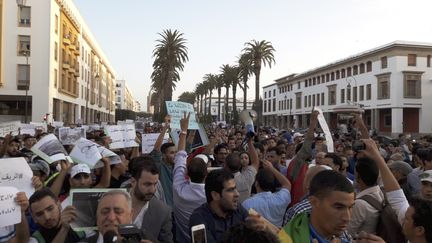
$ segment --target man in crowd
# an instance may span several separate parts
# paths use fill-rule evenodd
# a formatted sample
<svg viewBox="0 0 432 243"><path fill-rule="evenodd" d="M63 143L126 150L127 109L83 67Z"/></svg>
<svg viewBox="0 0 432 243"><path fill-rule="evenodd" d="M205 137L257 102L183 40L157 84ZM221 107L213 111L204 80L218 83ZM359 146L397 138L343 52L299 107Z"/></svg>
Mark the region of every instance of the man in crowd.
<svg viewBox="0 0 432 243"><path fill-rule="evenodd" d="M57 198L47 187L34 193L29 200L32 217L39 226L39 230L34 233L30 239L30 242L37 242L41 243L48 242L71 242L69 243L78 242L86 237L84 232L74 231L69 224L76 219L76 211L74 207L70 206L66 207L62 213L60 203Z"/></svg>
<svg viewBox="0 0 432 243"><path fill-rule="evenodd" d="M26 133L23 137L23 147L20 151L22 155L24 155L27 160L30 161L32 156L35 154L30 150L33 146L37 142L35 137L31 135L27 134Z"/></svg>
<svg viewBox="0 0 432 243"><path fill-rule="evenodd" d="M111 176L109 188L120 188L121 184L127 180L128 179L125 175L127 174L128 169L129 159L128 161L123 153L117 153L118 157L115 161L110 163L111 171Z"/></svg>
<svg viewBox="0 0 432 243"><path fill-rule="evenodd" d="M141 229L143 233L148 234L151 238L159 240L161 242L173 242L172 227L171 209L162 202L154 197L159 177L159 171L156 163L147 160L146 163L141 163L132 176L131 185L132 209L132 216L133 222L137 227Z"/></svg>
<svg viewBox="0 0 432 243"><path fill-rule="evenodd" d="M223 144L218 144L214 149L214 153L215 159L212 164L213 167L221 167L225 164L226 158L228 155L229 150L226 144L222 143Z"/></svg>
<svg viewBox="0 0 432 243"><path fill-rule="evenodd" d="M347 229L351 216L351 209L354 205L355 195L353 186L344 176L337 172L330 170L320 171L312 180L310 187L310 195L309 199L312 206L312 210L310 215L305 212L298 215L289 222L278 234L282 242L311 242L316 239L319 242L326 242L323 240L328 240L338 238L343 243L350 242L350 239L343 238L343 232Z"/></svg>
<svg viewBox="0 0 432 243"><path fill-rule="evenodd" d="M174 207L173 207L175 223L176 223L176 243L187 243L191 242L190 233L190 229L188 226L190 217L194 210L204 203L205 203L206 199L204 185L204 181L207 174L207 167L208 158L204 157L207 161L205 161L201 158L194 157L186 166L187 155L186 150L186 132L179 133L178 151L175 157L173 191ZM180 122L181 131L187 131L188 127L190 113L182 118ZM187 174L189 180L185 178Z"/></svg>
<svg viewBox="0 0 432 243"><path fill-rule="evenodd" d="M348 232L353 236L362 231L369 233L375 233L378 222L380 213L371 203L376 202L380 205L382 205L384 200L384 196L377 182L379 174L379 170L374 161L368 158L361 158L356 161L355 170L356 174L355 184L359 192L356 197L355 204L352 210L352 218L349 224Z"/></svg>
<svg viewBox="0 0 432 243"><path fill-rule="evenodd" d="M263 166L265 167L257 173L255 185L257 192L254 196L245 200L242 204L246 210L253 209L277 227L281 227L285 210L291 199L290 193L291 185L287 178L283 175L274 167L272 163L268 161L264 161ZM275 191L274 184L275 177L281 186L281 188L278 192L272 193Z"/></svg>

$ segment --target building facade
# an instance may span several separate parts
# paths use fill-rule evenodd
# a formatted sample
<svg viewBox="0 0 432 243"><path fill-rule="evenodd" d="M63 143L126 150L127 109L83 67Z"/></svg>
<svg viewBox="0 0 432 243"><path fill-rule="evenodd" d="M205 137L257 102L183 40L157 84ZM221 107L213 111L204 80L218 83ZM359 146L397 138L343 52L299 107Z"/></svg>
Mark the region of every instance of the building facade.
<svg viewBox="0 0 432 243"><path fill-rule="evenodd" d="M307 127L310 114L314 106L320 107L323 111L327 121L331 127L336 128L338 120L337 108L344 105L356 105L361 107L365 110L364 117L367 126L380 132L395 135L401 133L432 133L432 124L430 120L432 116L432 69L431 64L432 44L396 41L392 43L355 55L303 73L289 75L276 80L273 84L263 87L263 115L265 124L282 128L296 128Z"/></svg>
<svg viewBox="0 0 432 243"><path fill-rule="evenodd" d="M135 111L135 101L133 96L130 90L126 84L126 80L117 80L116 83L116 109L128 110Z"/></svg>
<svg viewBox="0 0 432 243"><path fill-rule="evenodd" d="M212 97L211 102L209 97L208 97L202 101L201 100L200 109L206 109L206 115L210 106L210 113L214 121L225 121L226 115L225 104L226 106L226 99L225 97L221 97L220 102L221 102L220 106L221 110L219 119L218 116L219 102L217 97ZM243 100L236 99L236 104L237 112L240 113L243 109ZM229 98L228 101L228 114L231 115L233 111L233 98ZM252 109L253 103L255 101L247 100L246 102L247 109ZM203 113L204 115L204 111L199 110Z"/></svg>
<svg viewBox="0 0 432 243"><path fill-rule="evenodd" d="M141 112L141 105L139 101L135 100L134 103L134 111L137 112Z"/></svg>
<svg viewBox="0 0 432 243"><path fill-rule="evenodd" d="M115 83L115 72L94 38L84 20L71 0L27 0L25 6L18 6L16 1L0 0L0 23L1 27L0 36L0 120L41 121L45 116L49 122L54 120L69 123L83 122L90 123L105 121L114 121L115 105L114 101ZM27 119L25 112L27 102Z"/></svg>

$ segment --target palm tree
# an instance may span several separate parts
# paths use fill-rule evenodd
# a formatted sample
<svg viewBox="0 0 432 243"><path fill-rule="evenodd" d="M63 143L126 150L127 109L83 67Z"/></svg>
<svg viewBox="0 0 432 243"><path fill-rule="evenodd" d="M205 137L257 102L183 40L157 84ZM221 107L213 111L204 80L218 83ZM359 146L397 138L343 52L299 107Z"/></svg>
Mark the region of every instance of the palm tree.
<svg viewBox="0 0 432 243"><path fill-rule="evenodd" d="M178 101L180 101L192 104L194 103L196 98L196 94L194 92L190 92L186 91L187 92L183 92L178 98Z"/></svg>
<svg viewBox="0 0 432 243"><path fill-rule="evenodd" d="M253 68L250 56L246 53L242 53L238 60L239 74L239 76L242 82L238 82L240 87L243 91L243 109L247 109L247 89L249 88L247 84L249 78L253 73Z"/></svg>
<svg viewBox="0 0 432 243"><path fill-rule="evenodd" d="M208 115L207 114L207 96L209 91L210 85L208 81L204 80L202 83L203 85L204 101L204 116Z"/></svg>
<svg viewBox="0 0 432 243"><path fill-rule="evenodd" d="M171 101L172 97L173 89L175 89L175 83L180 80L179 71L183 71L184 63L188 60L187 47L185 46L186 40L183 36L183 34L176 30L173 31L169 29L158 34L161 38L157 40L157 44L153 52L153 56L155 59L153 65L152 81L162 82L156 86L162 87L160 95L164 101ZM162 102L160 111L161 117L164 117L166 113L165 103L166 102Z"/></svg>
<svg viewBox="0 0 432 243"><path fill-rule="evenodd" d="M226 64L221 67L223 83L226 90L225 109L225 121L229 123L229 90L230 86L236 85L236 83L238 79L238 72L236 67ZM235 95L236 94L232 95L235 96Z"/></svg>
<svg viewBox="0 0 432 243"><path fill-rule="evenodd" d="M202 104L204 92L204 88L203 83L198 83L196 86L195 92L197 97L197 104L198 102L197 108L197 112L201 114L202 116Z"/></svg>
<svg viewBox="0 0 432 243"><path fill-rule="evenodd" d="M216 75L212 74L206 74L203 79L204 79L205 82L207 82L207 86L209 94L209 103L208 114L211 118L212 117L211 113L212 99L212 93L213 91L216 87Z"/></svg>
<svg viewBox="0 0 432 243"><path fill-rule="evenodd" d="M262 65L266 66L267 64L271 69L271 65L275 63L274 54L275 50L271 43L264 40L260 41L252 40L252 41L245 43L245 48L243 49L244 53L248 54L250 58L253 68L253 72L255 76L255 101L254 105L258 115L258 126L261 122L262 110L262 105L260 102L260 73Z"/></svg>
<svg viewBox="0 0 432 243"><path fill-rule="evenodd" d="M224 86L224 82L222 74L218 74L220 75L215 75L215 89L217 89L218 95L218 114L217 121L220 121L221 107L221 97L222 89Z"/></svg>

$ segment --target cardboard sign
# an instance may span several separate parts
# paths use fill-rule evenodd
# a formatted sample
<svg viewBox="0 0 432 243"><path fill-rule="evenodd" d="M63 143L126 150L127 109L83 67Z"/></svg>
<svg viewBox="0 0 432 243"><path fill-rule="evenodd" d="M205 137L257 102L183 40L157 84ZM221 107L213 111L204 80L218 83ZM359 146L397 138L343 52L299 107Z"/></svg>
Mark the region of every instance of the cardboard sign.
<svg viewBox="0 0 432 243"><path fill-rule="evenodd" d="M194 109L192 104L176 101L166 101L167 113L172 116L171 117L171 122L170 127L176 129L180 129L180 121L184 116L185 111L186 112L186 116L189 112L190 114L189 123L189 127L188 129L194 130L199 129L198 123L197 123Z"/></svg>
<svg viewBox="0 0 432 243"><path fill-rule="evenodd" d="M35 192L32 182L33 173L27 162L24 158L20 157L18 158L12 158L0 159L0 187L7 186L12 186L16 188L20 191L25 192L28 199Z"/></svg>
<svg viewBox="0 0 432 243"><path fill-rule="evenodd" d="M158 137L160 133L152 133L148 134L142 134L142 152L143 154L147 154L151 152L154 148L154 146ZM169 138L168 132L164 135L163 142L164 143L168 142Z"/></svg>
<svg viewBox="0 0 432 243"><path fill-rule="evenodd" d="M76 209L77 215L77 219L71 223L71 227L75 230L93 230L97 229L96 218L97 207L99 200L105 192L109 191L114 189L73 189L70 192L70 197L71 203ZM122 190L124 189L115 189L116 190ZM126 188L124 190L126 193Z"/></svg>
<svg viewBox="0 0 432 243"><path fill-rule="evenodd" d="M12 133L12 136L14 136L18 135L19 129L21 124L20 121L11 121L13 122L8 122L0 123L0 137L5 137L7 134Z"/></svg>
<svg viewBox="0 0 432 243"><path fill-rule="evenodd" d="M105 130L106 135L111 137L112 143L108 146L110 146L110 149L114 149L132 147L137 147L138 145L135 141L136 135L135 128L134 124L126 124L122 125L116 125L108 126L104 127L104 132Z"/></svg>
<svg viewBox="0 0 432 243"><path fill-rule="evenodd" d="M62 144L60 142L55 136L54 134L49 134L45 136L34 145L31 149L33 152L42 158L47 162L50 164L56 161L61 160L65 160L67 155L68 155Z"/></svg>
<svg viewBox="0 0 432 243"><path fill-rule="evenodd" d="M81 127L72 128L66 127L63 127L59 128L59 138L60 142L64 145L72 145L76 143L80 138L86 138L86 133L85 128Z"/></svg>
<svg viewBox="0 0 432 243"><path fill-rule="evenodd" d="M18 192L17 188L11 187L0 187L0 227L3 227L20 223L21 221L21 209L19 205L15 202L16 195Z"/></svg>

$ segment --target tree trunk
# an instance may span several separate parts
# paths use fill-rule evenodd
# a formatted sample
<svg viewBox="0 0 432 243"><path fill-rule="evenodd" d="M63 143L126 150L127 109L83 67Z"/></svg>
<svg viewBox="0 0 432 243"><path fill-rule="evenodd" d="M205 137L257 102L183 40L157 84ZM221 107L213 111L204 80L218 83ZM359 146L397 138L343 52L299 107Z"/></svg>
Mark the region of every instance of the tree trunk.
<svg viewBox="0 0 432 243"><path fill-rule="evenodd" d="M255 100L254 104L255 108L254 108L258 115L257 124L257 126L260 126L261 124L262 112L259 95L260 89L260 67L257 68L256 67L254 72L255 76Z"/></svg>
<svg viewBox="0 0 432 243"><path fill-rule="evenodd" d="M209 106L208 113L210 118L210 122L211 122L213 121L211 113L212 96L212 91L210 91L209 98Z"/></svg>
<svg viewBox="0 0 432 243"><path fill-rule="evenodd" d="M226 92L225 107L225 120L228 124L229 122L229 108L228 110L229 106L229 87L226 87Z"/></svg>
<svg viewBox="0 0 432 243"><path fill-rule="evenodd" d="M244 110L247 109L247 82L248 78L246 77L244 77L243 80L244 87L243 92L243 97L244 99L243 104L243 108Z"/></svg>
<svg viewBox="0 0 432 243"><path fill-rule="evenodd" d="M236 96L237 82L233 82L232 90L233 92L233 109L232 114L233 116L232 115L233 124L237 124L237 111Z"/></svg>
<svg viewBox="0 0 432 243"><path fill-rule="evenodd" d="M222 92L221 88L218 88L218 114L217 121L221 121L221 115L220 117L221 111L221 92Z"/></svg>

